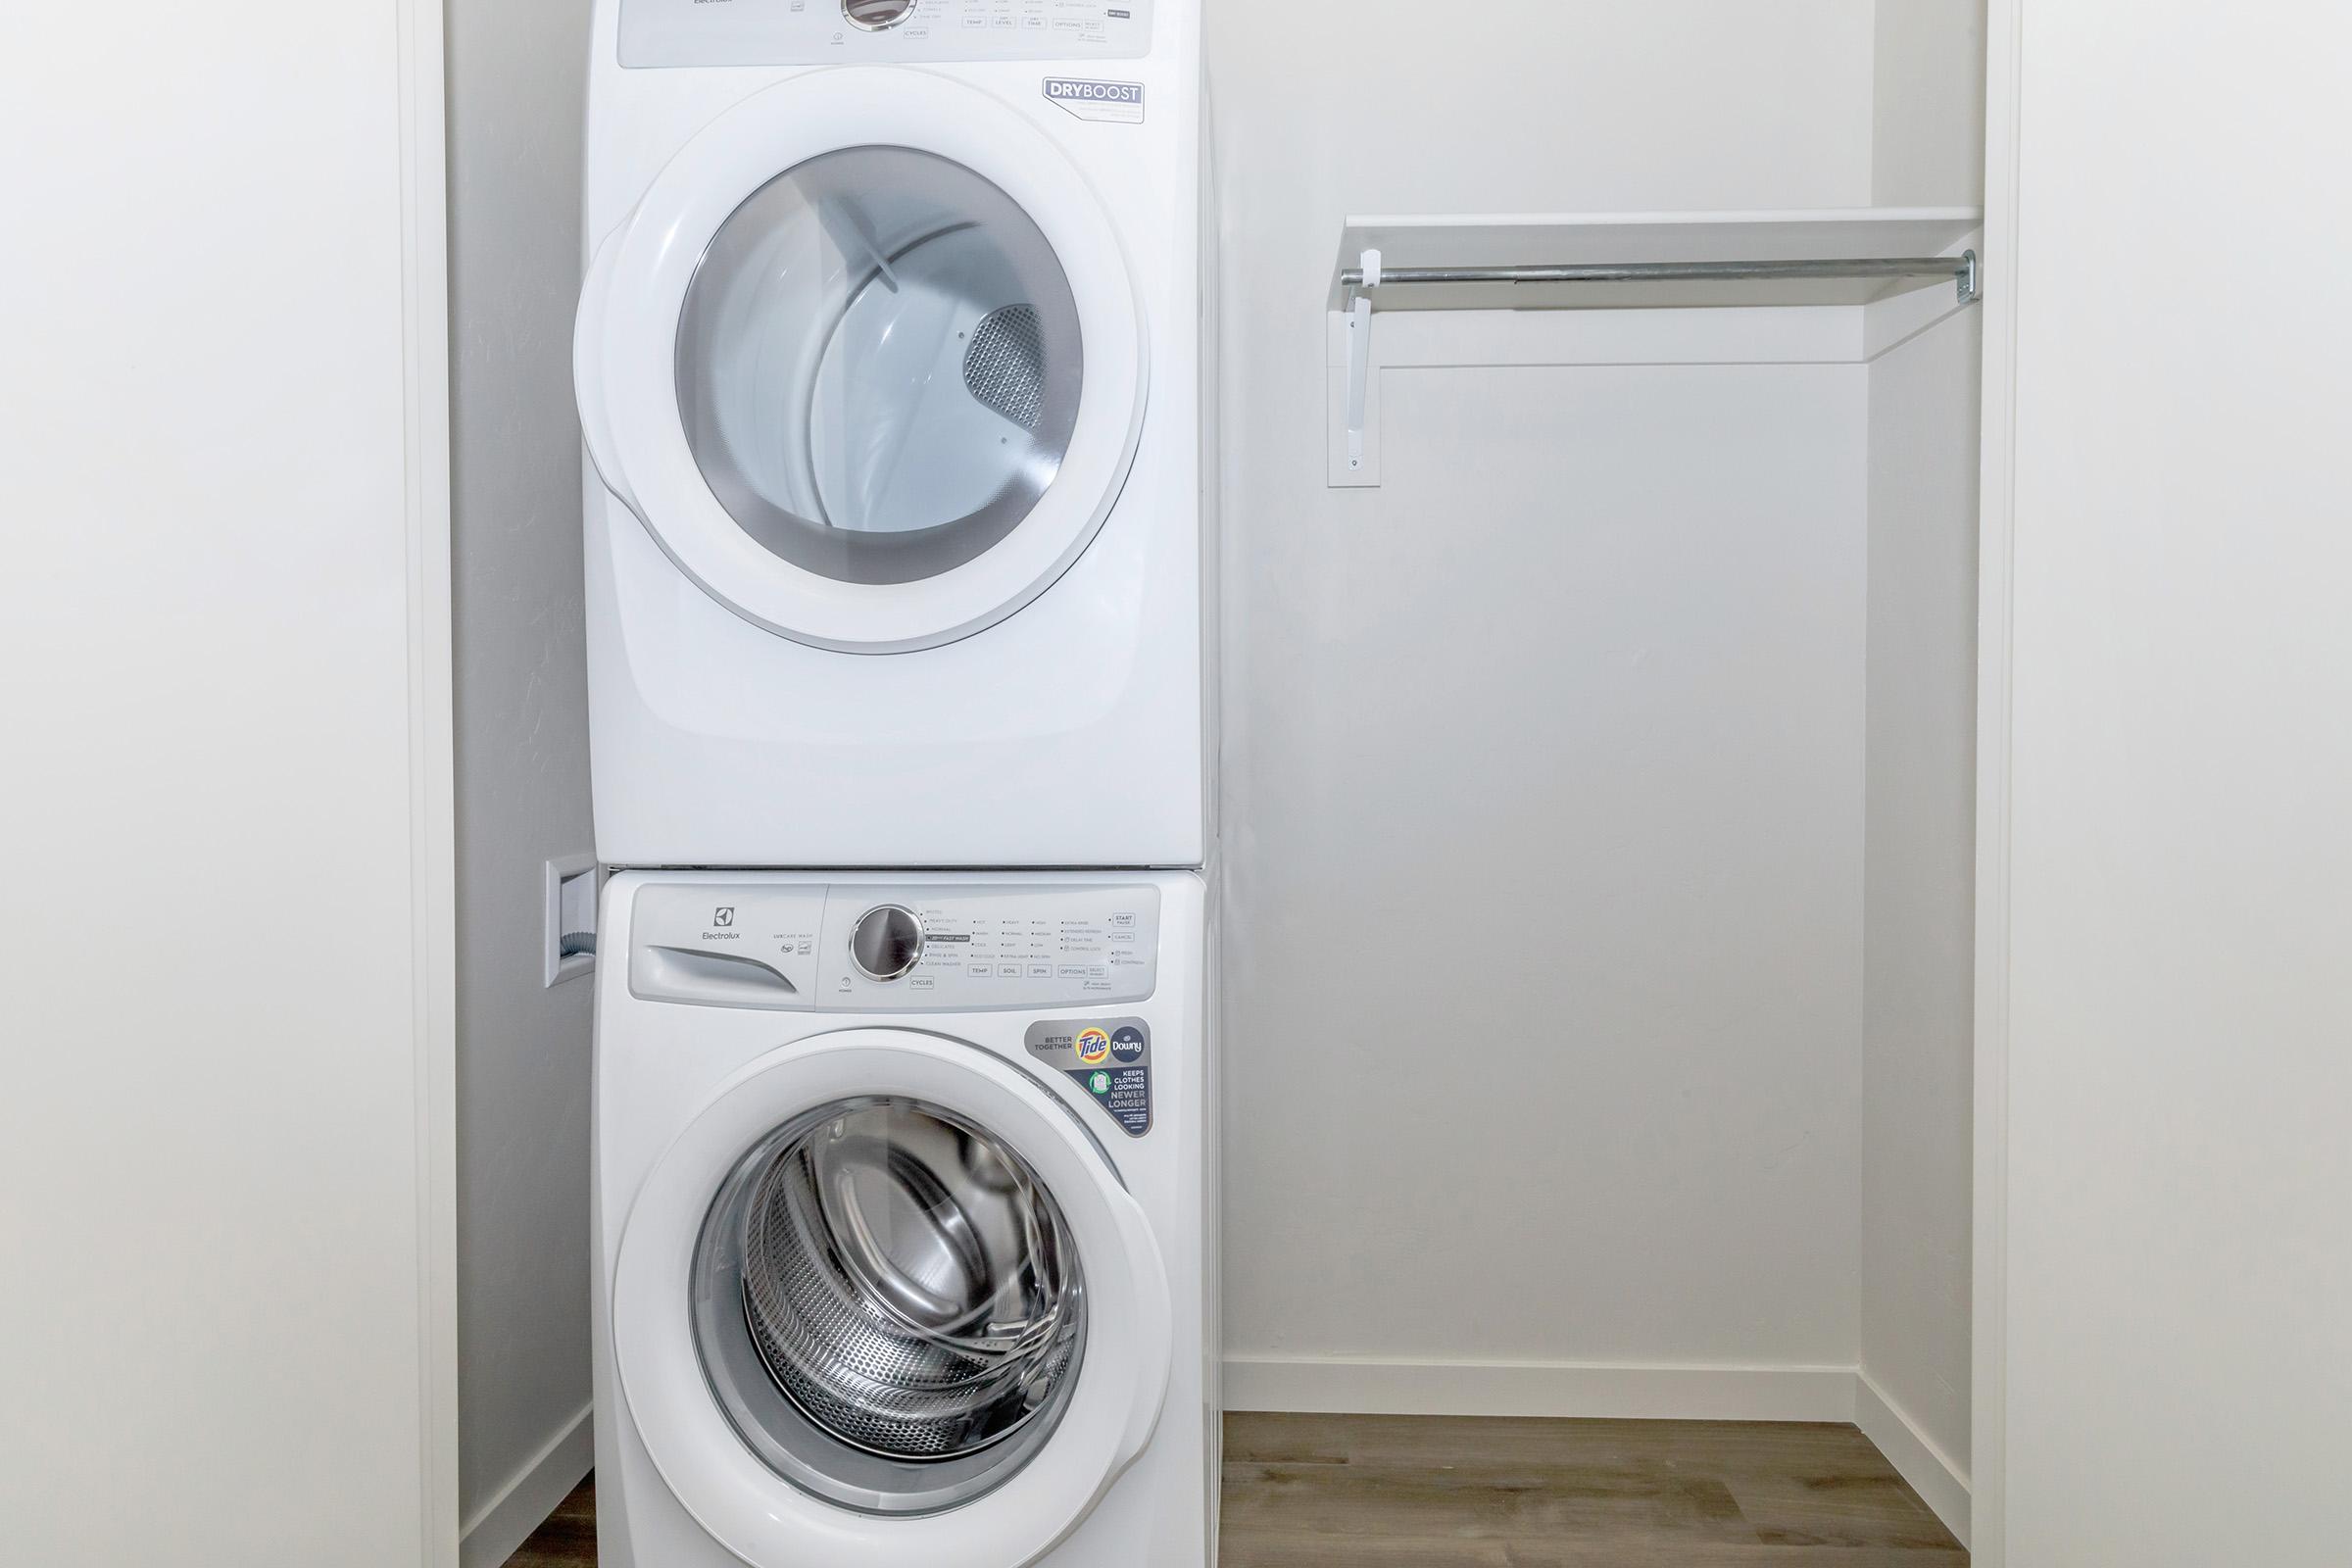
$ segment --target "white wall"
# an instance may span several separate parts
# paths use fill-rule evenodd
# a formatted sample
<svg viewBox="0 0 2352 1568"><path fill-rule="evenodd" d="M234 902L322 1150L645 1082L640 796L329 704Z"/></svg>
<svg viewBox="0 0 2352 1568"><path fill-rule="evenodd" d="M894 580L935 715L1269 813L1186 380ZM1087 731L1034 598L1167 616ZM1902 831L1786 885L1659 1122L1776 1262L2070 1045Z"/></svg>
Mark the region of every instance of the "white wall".
<svg viewBox="0 0 2352 1568"><path fill-rule="evenodd" d="M1884 1397L1963 1480L1970 1458L1971 1272L1978 483L1982 311L1956 313L1870 366L1869 620L1862 1179L1862 1367Z"/></svg>
<svg viewBox="0 0 2352 1568"><path fill-rule="evenodd" d="M1875 16L1868 0L1736 7L1696 0L1513 7L1509 25L1444 25L1440 7L1212 4L1209 29L1225 175L1228 1005L1227 1343L1244 1363L1275 1362L1282 1391L1362 1387L1337 1355L1460 1366L1483 1359L1853 1365L1858 1338L1864 372L1857 367L1703 371L1435 370L1388 378L1381 491L1326 490L1322 301L1345 214L1862 205L1871 198ZM1262 1366L1234 1381L1238 1400L1276 1386Z"/></svg>
<svg viewBox="0 0 2352 1568"><path fill-rule="evenodd" d="M460 1327L462 1361L462 1499L469 1562L499 1562L590 1464L589 1187L590 987L583 979L543 987L542 870L547 859L591 852L582 602L579 445L569 378L569 333L576 297L588 8L577 0L453 0L448 9L460 906Z"/></svg>
<svg viewBox="0 0 2352 1568"><path fill-rule="evenodd" d="M169 1561L200 1568L440 1564L453 1544L447 1263L448 768L437 13L392 3L193 7L139 1L19 11L0 58L0 134L12 219L0 265L10 334L0 379L10 555L0 578L0 707L10 725L0 803L11 846L0 916L0 1341L10 1348L0 1409L0 1556L31 1565Z"/></svg>
<svg viewBox="0 0 2352 1568"><path fill-rule="evenodd" d="M1557 368L1390 372L1385 392L1385 487L1285 546L1317 562L1259 643L1283 675L1257 684L1234 875L1255 928L1228 973L1240 1016L1229 1060L1244 1152L1228 1176L1242 1208L1227 1252L1237 1350L1461 1360L1851 1364L1855 1336L1855 1107L1859 1097L1864 377L1853 366Z"/></svg>
<svg viewBox="0 0 2352 1568"><path fill-rule="evenodd" d="M2339 8L2298 8L2289 26L2250 26L2230 8L2028 0L2017 70L2003 66L1997 98L2023 82L2016 162L1993 161L1994 193L2016 293L2011 757L1992 784L2009 802L2007 940L2008 1025L1985 1158L2007 1169L2006 1230L1987 1234L2006 1366L1987 1385L2006 1398L2005 1558L2016 1566L2341 1563L2343 1457L2352 1450L2352 1143L2344 1129L2352 1090L2352 621L2344 607L2352 561L2342 470L2352 385L2352 326L2330 272L2352 237L2340 168L2347 133L2342 75L2352 23ZM2006 521L2004 489L1988 481L1987 538ZM1987 428L2002 431L2007 387L1991 380Z"/></svg>
<svg viewBox="0 0 2352 1568"><path fill-rule="evenodd" d="M1872 201L1881 206L1980 205L1984 188L1985 0L1876 0Z"/></svg>

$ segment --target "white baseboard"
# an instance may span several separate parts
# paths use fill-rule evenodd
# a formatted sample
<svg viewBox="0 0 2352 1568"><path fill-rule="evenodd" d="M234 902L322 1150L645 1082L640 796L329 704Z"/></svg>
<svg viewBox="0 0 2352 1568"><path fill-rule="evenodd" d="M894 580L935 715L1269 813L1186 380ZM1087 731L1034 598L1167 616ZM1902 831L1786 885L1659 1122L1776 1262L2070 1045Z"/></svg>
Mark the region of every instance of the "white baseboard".
<svg viewBox="0 0 2352 1568"><path fill-rule="evenodd" d="M592 1406L584 1408L464 1525L460 1555L460 1568L500 1568L593 1468L594 1452Z"/></svg>
<svg viewBox="0 0 2352 1568"><path fill-rule="evenodd" d="M1856 1373L1852 1367L1788 1365L1619 1365L1539 1362L1436 1362L1374 1358L1284 1358L1238 1356L1224 1362L1225 1401L1229 1410L1326 1413L1847 1422L1855 1418Z"/></svg>
<svg viewBox="0 0 2352 1568"><path fill-rule="evenodd" d="M1857 1371L1855 1423L1964 1545L1971 1543L1972 1495L1968 1471L1926 1437L1908 1415L1866 1371Z"/></svg>

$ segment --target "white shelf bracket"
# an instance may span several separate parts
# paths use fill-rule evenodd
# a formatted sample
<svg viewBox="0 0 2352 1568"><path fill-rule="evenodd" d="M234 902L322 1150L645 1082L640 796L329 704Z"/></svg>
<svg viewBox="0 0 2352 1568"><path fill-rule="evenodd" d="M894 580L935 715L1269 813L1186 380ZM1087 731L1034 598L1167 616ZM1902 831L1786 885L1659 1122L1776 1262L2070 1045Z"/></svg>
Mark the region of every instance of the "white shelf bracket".
<svg viewBox="0 0 2352 1568"><path fill-rule="evenodd" d="M1371 329L1373 309L1369 291L1381 283L1382 252L1372 248L1361 253L1362 282L1353 295L1348 318L1348 390L1347 415L1348 464L1351 473L1363 468L1371 361Z"/></svg>

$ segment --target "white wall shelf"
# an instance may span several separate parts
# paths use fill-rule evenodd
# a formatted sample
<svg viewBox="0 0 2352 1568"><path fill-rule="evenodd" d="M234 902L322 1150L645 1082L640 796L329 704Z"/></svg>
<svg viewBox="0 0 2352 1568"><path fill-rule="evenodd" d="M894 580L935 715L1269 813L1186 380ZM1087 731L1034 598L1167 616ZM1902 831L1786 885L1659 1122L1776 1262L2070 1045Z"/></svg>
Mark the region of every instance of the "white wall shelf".
<svg viewBox="0 0 2352 1568"><path fill-rule="evenodd" d="M1982 209L1953 207L1562 215L1388 216L1349 218L1344 226L1328 296L1329 483L1337 488L1379 485L1380 369L1392 361L1375 341L1375 315L1457 313L1482 319L1464 323L1473 339L1493 345L1497 316L1534 331L1528 313L1594 311L1667 313L1679 322L1668 334L1687 346L1663 351L1672 359L1688 359L1689 312L1739 309L1834 312L1858 318L1864 308L1907 294L1924 298L1903 314L1948 314L1982 295L1970 245L1982 223ZM1766 275L1793 265L1828 275L1648 276L1636 279L1427 281L1409 278L1415 270L1502 271L1547 269L1753 269ZM1886 334L1831 331L1858 345ZM1490 362L1447 355L1453 364ZM1528 363L1515 354L1491 363Z"/></svg>

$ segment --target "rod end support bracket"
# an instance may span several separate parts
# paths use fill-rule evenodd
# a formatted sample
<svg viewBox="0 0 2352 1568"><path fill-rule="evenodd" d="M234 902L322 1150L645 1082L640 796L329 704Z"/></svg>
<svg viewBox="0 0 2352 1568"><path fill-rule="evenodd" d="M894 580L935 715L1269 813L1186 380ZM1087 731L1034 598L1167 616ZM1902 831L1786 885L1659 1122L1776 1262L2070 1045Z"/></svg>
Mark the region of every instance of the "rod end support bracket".
<svg viewBox="0 0 2352 1568"><path fill-rule="evenodd" d="M1977 302L1983 295L1980 254L1972 248L1961 254L1957 279L1957 292L1959 304L1965 305Z"/></svg>
<svg viewBox="0 0 2352 1568"><path fill-rule="evenodd" d="M1369 248L1361 256L1361 283L1351 298L1348 318L1348 398L1347 411L1348 462L1350 471L1361 471L1365 458L1365 433L1370 371L1372 303L1369 291L1381 285L1382 252Z"/></svg>

